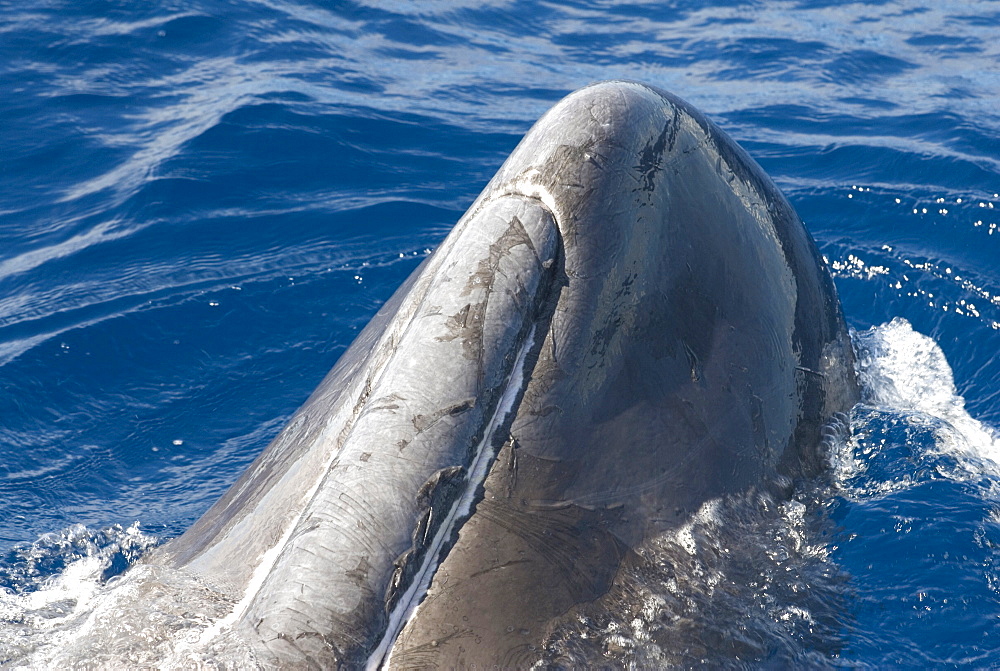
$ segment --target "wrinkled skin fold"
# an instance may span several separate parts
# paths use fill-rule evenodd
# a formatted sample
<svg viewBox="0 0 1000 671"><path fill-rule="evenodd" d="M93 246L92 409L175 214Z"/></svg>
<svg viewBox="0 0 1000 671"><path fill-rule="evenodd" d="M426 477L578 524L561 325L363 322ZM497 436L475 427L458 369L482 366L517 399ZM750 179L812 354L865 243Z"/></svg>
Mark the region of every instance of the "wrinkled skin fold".
<svg viewBox="0 0 1000 671"><path fill-rule="evenodd" d="M848 411L857 398L851 349L834 287L807 231L776 187L742 149L687 103L649 86L621 81L596 84L568 96L537 122L439 248L390 299L286 428L220 500L187 533L163 547L148 561L207 577L239 604L207 634L245 640L262 666L526 667L538 660L550 633L583 609L598 607L627 566L642 561L642 544L682 523L707 500L819 472L821 427L836 413Z"/></svg>

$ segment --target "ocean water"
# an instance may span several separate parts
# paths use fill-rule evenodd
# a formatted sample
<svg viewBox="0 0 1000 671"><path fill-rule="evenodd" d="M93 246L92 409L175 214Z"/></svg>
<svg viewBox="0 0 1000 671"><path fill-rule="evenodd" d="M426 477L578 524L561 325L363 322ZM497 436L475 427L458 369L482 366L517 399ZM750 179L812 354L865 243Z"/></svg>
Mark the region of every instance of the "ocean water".
<svg viewBox="0 0 1000 671"><path fill-rule="evenodd" d="M595 664L981 668L1000 666L1000 51L1000 3L993 1L542 2L538 0L373 2L51 0L28 4L0 0L0 665L48 668L68 635L99 610L110 580L151 547L182 532L217 498L285 423L383 301L447 233L535 119L569 91L601 79L632 78L672 91L700 108L745 147L784 190L815 238L833 273L858 350L865 395L846 429L830 437L828 475L799 485L792 501L727 501L708 507L662 545L663 557L690 567L671 582L638 575L635 610L566 633L563 643Z"/></svg>

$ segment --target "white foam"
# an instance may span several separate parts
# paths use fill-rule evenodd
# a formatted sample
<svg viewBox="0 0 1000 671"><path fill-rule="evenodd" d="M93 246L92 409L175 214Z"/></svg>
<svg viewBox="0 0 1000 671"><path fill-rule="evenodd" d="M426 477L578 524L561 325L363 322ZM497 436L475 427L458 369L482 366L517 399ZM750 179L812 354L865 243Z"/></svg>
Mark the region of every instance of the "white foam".
<svg viewBox="0 0 1000 671"><path fill-rule="evenodd" d="M987 460L1000 472L1000 437L994 429L983 424L969 415L965 408L965 401L957 392L952 371L939 345L932 338L914 331L906 319L896 318L890 322L853 336L858 355L858 369L865 404L911 415L919 413L940 421L951 430L937 431L939 449Z"/></svg>
<svg viewBox="0 0 1000 671"><path fill-rule="evenodd" d="M0 622L19 622L28 624L37 629L49 629L62 623L85 610L100 586L99 580L105 565L100 556L89 556L72 562L65 567L62 572L50 578L42 588L23 594L4 591L0 593Z"/></svg>
<svg viewBox="0 0 1000 671"><path fill-rule="evenodd" d="M716 525L720 523L719 510L722 500L717 498L705 502L694 515L671 534L667 533L667 537L672 536L673 540L691 556L697 555L698 543L696 536L697 529L711 525Z"/></svg>
<svg viewBox="0 0 1000 671"><path fill-rule="evenodd" d="M114 527L100 531L89 530L82 525L74 525L58 533L46 534L29 546L16 549L13 569L15 588L0 590L0 650L4 651L5 663L16 668L50 668L45 658L68 642L86 635L87 625L96 609L106 602L104 595L120 586L120 582L104 584L104 574L119 554L134 558L156 544L156 538L142 533L137 522L128 528ZM39 564L61 560L68 562L60 572L35 583L33 578ZM21 573L22 581L15 579Z"/></svg>

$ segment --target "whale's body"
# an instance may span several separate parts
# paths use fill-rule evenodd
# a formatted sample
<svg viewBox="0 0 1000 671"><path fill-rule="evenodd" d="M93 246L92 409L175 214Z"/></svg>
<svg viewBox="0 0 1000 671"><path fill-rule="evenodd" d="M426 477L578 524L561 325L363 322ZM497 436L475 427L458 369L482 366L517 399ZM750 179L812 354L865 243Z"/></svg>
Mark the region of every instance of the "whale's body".
<svg viewBox="0 0 1000 671"><path fill-rule="evenodd" d="M641 561L645 541L680 524L709 499L818 470L821 427L836 413L848 411L857 396L851 349L834 288L809 235L776 187L737 145L689 105L670 95L637 83L611 82L586 87L560 102L533 127L445 241L384 306L290 423L222 498L191 529L150 556L148 563L195 576L227 594L234 607L201 636L242 640L261 666L530 666L560 623L600 604L626 566Z"/></svg>

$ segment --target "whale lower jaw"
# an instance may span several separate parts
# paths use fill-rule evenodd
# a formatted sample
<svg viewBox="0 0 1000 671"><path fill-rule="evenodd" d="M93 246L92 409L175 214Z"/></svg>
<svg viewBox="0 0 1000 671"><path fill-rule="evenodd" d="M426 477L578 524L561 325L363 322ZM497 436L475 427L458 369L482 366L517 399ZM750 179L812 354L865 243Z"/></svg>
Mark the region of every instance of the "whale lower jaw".
<svg viewBox="0 0 1000 671"><path fill-rule="evenodd" d="M448 237L381 309L290 423L229 490L186 534L162 547L148 562L211 578L236 606L202 635L202 647L221 635L244 639L265 666L529 666L543 658L546 637L583 604L598 604L644 542L679 525L711 498L749 489L777 475L794 476L815 472L822 425L857 399L851 350L834 288L808 233L774 185L737 145L685 102L653 88L630 82L606 82L582 89L557 104L529 132Z"/></svg>

